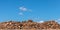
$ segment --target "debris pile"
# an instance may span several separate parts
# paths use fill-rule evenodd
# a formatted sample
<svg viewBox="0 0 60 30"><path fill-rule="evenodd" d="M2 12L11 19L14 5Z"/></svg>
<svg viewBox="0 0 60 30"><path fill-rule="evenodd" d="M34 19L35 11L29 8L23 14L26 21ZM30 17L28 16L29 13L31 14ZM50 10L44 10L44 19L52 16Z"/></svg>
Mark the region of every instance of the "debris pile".
<svg viewBox="0 0 60 30"><path fill-rule="evenodd" d="M41 23L34 22L31 20L27 20L29 21L17 22L12 21L4 22L0 23L0 29L60 29L60 24L56 23L58 22L52 21L48 21Z"/></svg>

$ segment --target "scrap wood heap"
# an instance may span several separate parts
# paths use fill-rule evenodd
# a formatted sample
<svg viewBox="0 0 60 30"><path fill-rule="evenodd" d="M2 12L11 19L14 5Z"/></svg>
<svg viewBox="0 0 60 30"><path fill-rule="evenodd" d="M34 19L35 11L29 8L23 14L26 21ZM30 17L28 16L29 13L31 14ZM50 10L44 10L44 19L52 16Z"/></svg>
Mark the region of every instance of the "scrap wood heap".
<svg viewBox="0 0 60 30"><path fill-rule="evenodd" d="M34 22L31 20L27 20L29 21L17 22L12 21L4 22L0 23L0 29L60 29L60 24L56 23L58 22L52 21L48 21L41 23Z"/></svg>

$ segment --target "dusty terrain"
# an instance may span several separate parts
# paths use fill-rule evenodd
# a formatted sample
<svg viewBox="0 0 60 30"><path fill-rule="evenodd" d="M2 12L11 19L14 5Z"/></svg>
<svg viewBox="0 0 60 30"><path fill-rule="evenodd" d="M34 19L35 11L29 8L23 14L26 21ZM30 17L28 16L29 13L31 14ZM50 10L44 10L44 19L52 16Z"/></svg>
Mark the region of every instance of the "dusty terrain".
<svg viewBox="0 0 60 30"><path fill-rule="evenodd" d="M51 29L55 29L53 30L57 29L60 30L60 24L56 23L58 22L52 21L46 21L42 23L33 22L32 20L27 20L29 21L17 22L13 21L3 22L0 23L0 29L7 29L14 30L12 29L17 30L18 29L19 30L23 29L24 30L41 30L44 29L42 30L48 29L46 30Z"/></svg>

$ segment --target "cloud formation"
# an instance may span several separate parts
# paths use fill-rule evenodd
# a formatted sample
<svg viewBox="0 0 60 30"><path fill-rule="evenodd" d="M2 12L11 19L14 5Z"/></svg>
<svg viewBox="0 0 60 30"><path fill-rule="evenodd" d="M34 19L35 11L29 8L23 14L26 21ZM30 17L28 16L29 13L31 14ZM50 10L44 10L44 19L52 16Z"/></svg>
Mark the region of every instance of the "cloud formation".
<svg viewBox="0 0 60 30"><path fill-rule="evenodd" d="M23 16L24 15L21 11L19 14L19 15Z"/></svg>
<svg viewBox="0 0 60 30"><path fill-rule="evenodd" d="M31 12L32 12L32 10L27 8L23 6L19 7L20 10L26 12L24 11Z"/></svg>
<svg viewBox="0 0 60 30"><path fill-rule="evenodd" d="M27 13L32 12L32 10L27 8L23 6L21 6L22 7L19 7L20 12L19 15L23 16L21 15L25 15L22 13Z"/></svg>
<svg viewBox="0 0 60 30"><path fill-rule="evenodd" d="M23 11L27 11L27 8L26 8L22 6L23 7L19 7L20 10Z"/></svg>
<svg viewBox="0 0 60 30"><path fill-rule="evenodd" d="M43 23L45 21L40 21L37 23Z"/></svg>
<svg viewBox="0 0 60 30"><path fill-rule="evenodd" d="M60 18L58 19L54 20L60 24Z"/></svg>

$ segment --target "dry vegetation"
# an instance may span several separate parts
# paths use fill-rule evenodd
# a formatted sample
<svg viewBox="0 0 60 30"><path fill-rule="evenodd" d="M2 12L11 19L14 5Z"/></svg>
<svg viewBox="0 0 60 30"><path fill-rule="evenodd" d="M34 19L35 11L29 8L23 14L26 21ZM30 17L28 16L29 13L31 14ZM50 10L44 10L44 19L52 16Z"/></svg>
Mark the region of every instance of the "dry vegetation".
<svg viewBox="0 0 60 30"><path fill-rule="evenodd" d="M27 20L29 21L17 22L12 21L4 22L0 23L0 29L21 29L28 30L26 29L32 30L34 30L39 29L37 30L46 29L60 29L60 24L56 23L58 22L52 21L48 21L41 23L34 22L31 20Z"/></svg>

